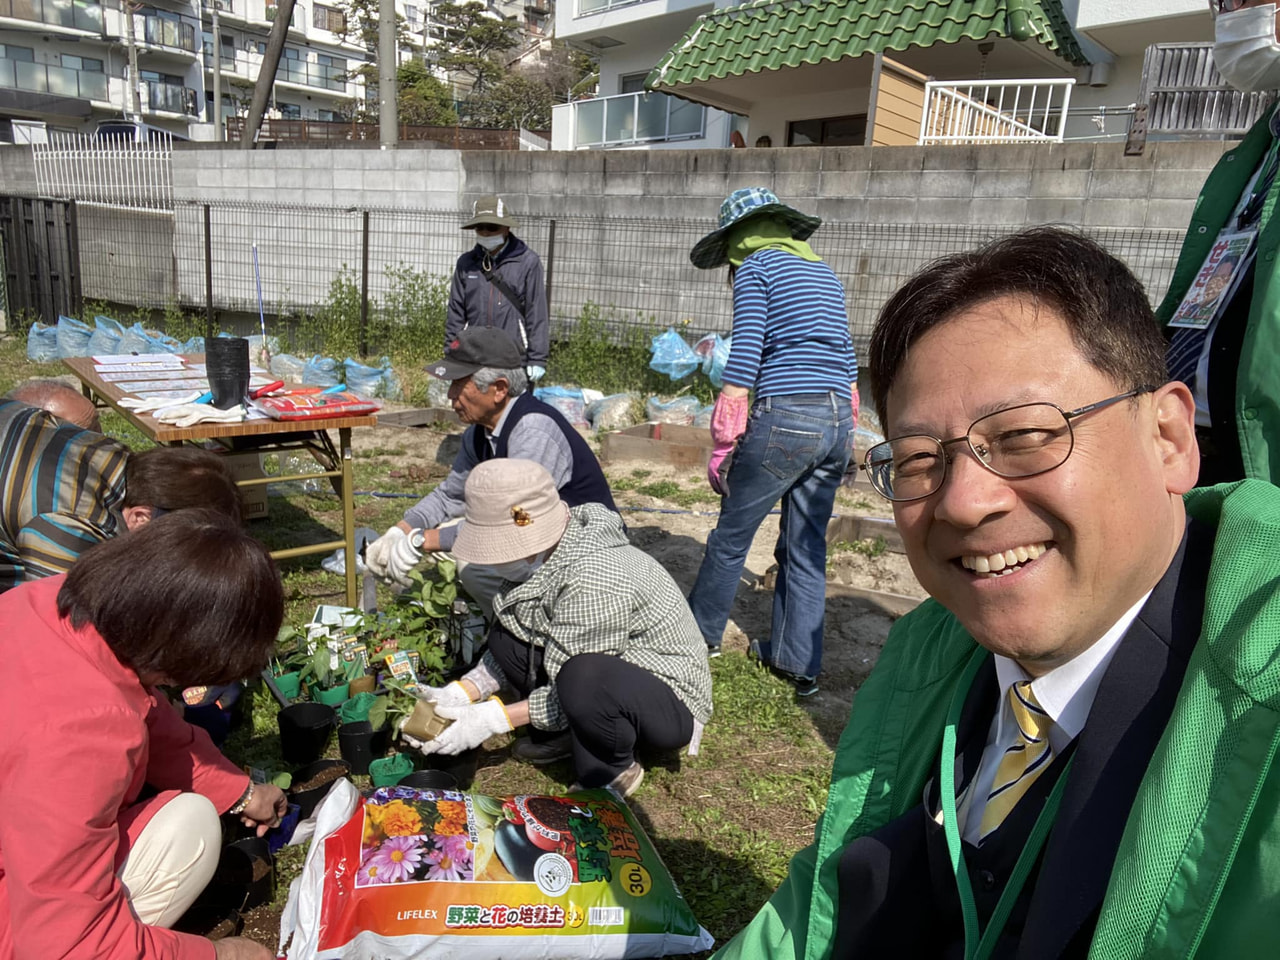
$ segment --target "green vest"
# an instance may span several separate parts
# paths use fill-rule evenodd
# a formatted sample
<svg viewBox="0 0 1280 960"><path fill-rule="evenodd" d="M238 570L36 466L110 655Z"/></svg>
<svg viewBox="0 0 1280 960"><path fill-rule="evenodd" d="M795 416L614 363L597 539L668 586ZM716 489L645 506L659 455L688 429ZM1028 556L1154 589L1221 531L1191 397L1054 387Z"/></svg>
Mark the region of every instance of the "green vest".
<svg viewBox="0 0 1280 960"><path fill-rule="evenodd" d="M1176 705L1132 806L1089 955L1099 960L1280 955L1280 928L1271 905L1280 902L1280 769L1269 775L1280 739L1280 489L1256 480L1191 491L1185 499L1189 515L1217 528L1201 638L1191 658ZM975 644L951 614L932 600L896 623L873 672L859 692L836 753L827 807L816 829L816 842L793 858L789 876L752 922L716 958L822 958L830 955L836 909L838 859L845 845L915 807L936 760L949 699Z"/></svg>
<svg viewBox="0 0 1280 960"><path fill-rule="evenodd" d="M1235 415L1245 475L1275 482L1280 481L1280 282L1277 278L1277 254L1280 249L1280 218L1272 218L1280 192L1280 176L1266 195L1261 215L1254 288L1237 371ZM1271 145L1270 111L1253 126L1239 146L1222 157L1204 184L1193 213L1167 295L1156 313L1161 323L1166 325L1185 295L1249 181Z"/></svg>

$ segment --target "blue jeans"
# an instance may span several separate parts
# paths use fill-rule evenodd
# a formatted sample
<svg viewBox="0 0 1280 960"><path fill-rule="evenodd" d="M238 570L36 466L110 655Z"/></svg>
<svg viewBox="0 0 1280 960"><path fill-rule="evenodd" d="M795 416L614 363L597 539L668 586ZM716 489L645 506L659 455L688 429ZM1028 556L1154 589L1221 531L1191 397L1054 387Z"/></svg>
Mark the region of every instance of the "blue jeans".
<svg viewBox="0 0 1280 960"><path fill-rule="evenodd" d="M780 532L774 555L778 565L770 638L753 644L762 660L784 671L815 678L821 666L825 606L826 531L837 491L851 455L854 429L849 398L828 393L766 397L753 404L746 431L738 442L726 477L727 494L723 497L718 525L708 538L704 558L688 601L707 645L718 648L733 604L745 560L757 529L776 503L781 500Z"/></svg>

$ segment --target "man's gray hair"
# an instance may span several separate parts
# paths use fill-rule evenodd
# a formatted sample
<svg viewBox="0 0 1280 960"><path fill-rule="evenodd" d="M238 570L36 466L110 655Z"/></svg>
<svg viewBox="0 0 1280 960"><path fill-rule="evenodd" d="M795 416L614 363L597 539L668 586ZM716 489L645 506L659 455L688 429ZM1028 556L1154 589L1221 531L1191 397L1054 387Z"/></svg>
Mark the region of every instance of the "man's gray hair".
<svg viewBox="0 0 1280 960"><path fill-rule="evenodd" d="M487 393L492 384L501 379L507 380L509 396L516 397L524 393L528 388L528 378L524 368L503 368L481 367L471 375L472 381L481 393Z"/></svg>
<svg viewBox="0 0 1280 960"><path fill-rule="evenodd" d="M42 407L53 397L62 394L71 394L76 398L80 398L80 391L66 381L48 378L33 378L15 386L5 394L5 399L15 400L31 406Z"/></svg>

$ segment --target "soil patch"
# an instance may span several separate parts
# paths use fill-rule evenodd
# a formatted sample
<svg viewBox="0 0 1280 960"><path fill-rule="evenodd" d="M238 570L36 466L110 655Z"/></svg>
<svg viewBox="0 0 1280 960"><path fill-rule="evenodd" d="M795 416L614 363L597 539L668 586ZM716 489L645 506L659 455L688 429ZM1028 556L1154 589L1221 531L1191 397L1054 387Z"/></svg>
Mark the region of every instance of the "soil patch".
<svg viewBox="0 0 1280 960"><path fill-rule="evenodd" d="M347 770L340 766L333 766L320 771L303 783L291 784L289 791L292 794L308 791L333 782L347 774Z"/></svg>

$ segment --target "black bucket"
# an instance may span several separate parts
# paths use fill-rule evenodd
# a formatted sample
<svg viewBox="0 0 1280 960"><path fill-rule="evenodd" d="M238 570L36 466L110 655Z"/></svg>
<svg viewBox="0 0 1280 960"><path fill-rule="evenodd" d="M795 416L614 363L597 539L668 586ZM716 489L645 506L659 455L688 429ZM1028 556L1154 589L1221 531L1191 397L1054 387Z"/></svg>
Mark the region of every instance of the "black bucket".
<svg viewBox="0 0 1280 960"><path fill-rule="evenodd" d="M323 754L336 721L336 714L333 707L323 704L306 702L289 705L278 713L282 757L288 764L304 764L314 762Z"/></svg>
<svg viewBox="0 0 1280 960"><path fill-rule="evenodd" d="M386 724L375 732L370 721L354 721L340 725L338 732L340 753L350 765L352 774L368 775L370 761L385 755L390 742L391 728Z"/></svg>
<svg viewBox="0 0 1280 960"><path fill-rule="evenodd" d="M250 377L249 344L247 339L236 337L217 337L206 340L206 368L213 406L219 409L228 409L243 402L248 391Z"/></svg>
<svg viewBox="0 0 1280 960"><path fill-rule="evenodd" d="M420 789L447 790L460 790L458 779L448 771L437 769L425 769L416 771L406 775L400 780L398 785Z"/></svg>
<svg viewBox="0 0 1280 960"><path fill-rule="evenodd" d="M274 897L275 887L274 863L266 840L258 837L248 837L234 842L224 847L213 882L221 887L235 891L238 897L243 890L243 896L239 908L242 912L272 901Z"/></svg>
<svg viewBox="0 0 1280 960"><path fill-rule="evenodd" d="M299 820L305 820L311 816L315 808L332 786L334 780L329 780L317 786L306 790L297 791L292 785L289 791L289 802L299 805ZM325 759L313 762L292 773L292 784L301 785L311 780L324 771L340 768L343 778L351 773L351 766L344 760Z"/></svg>

